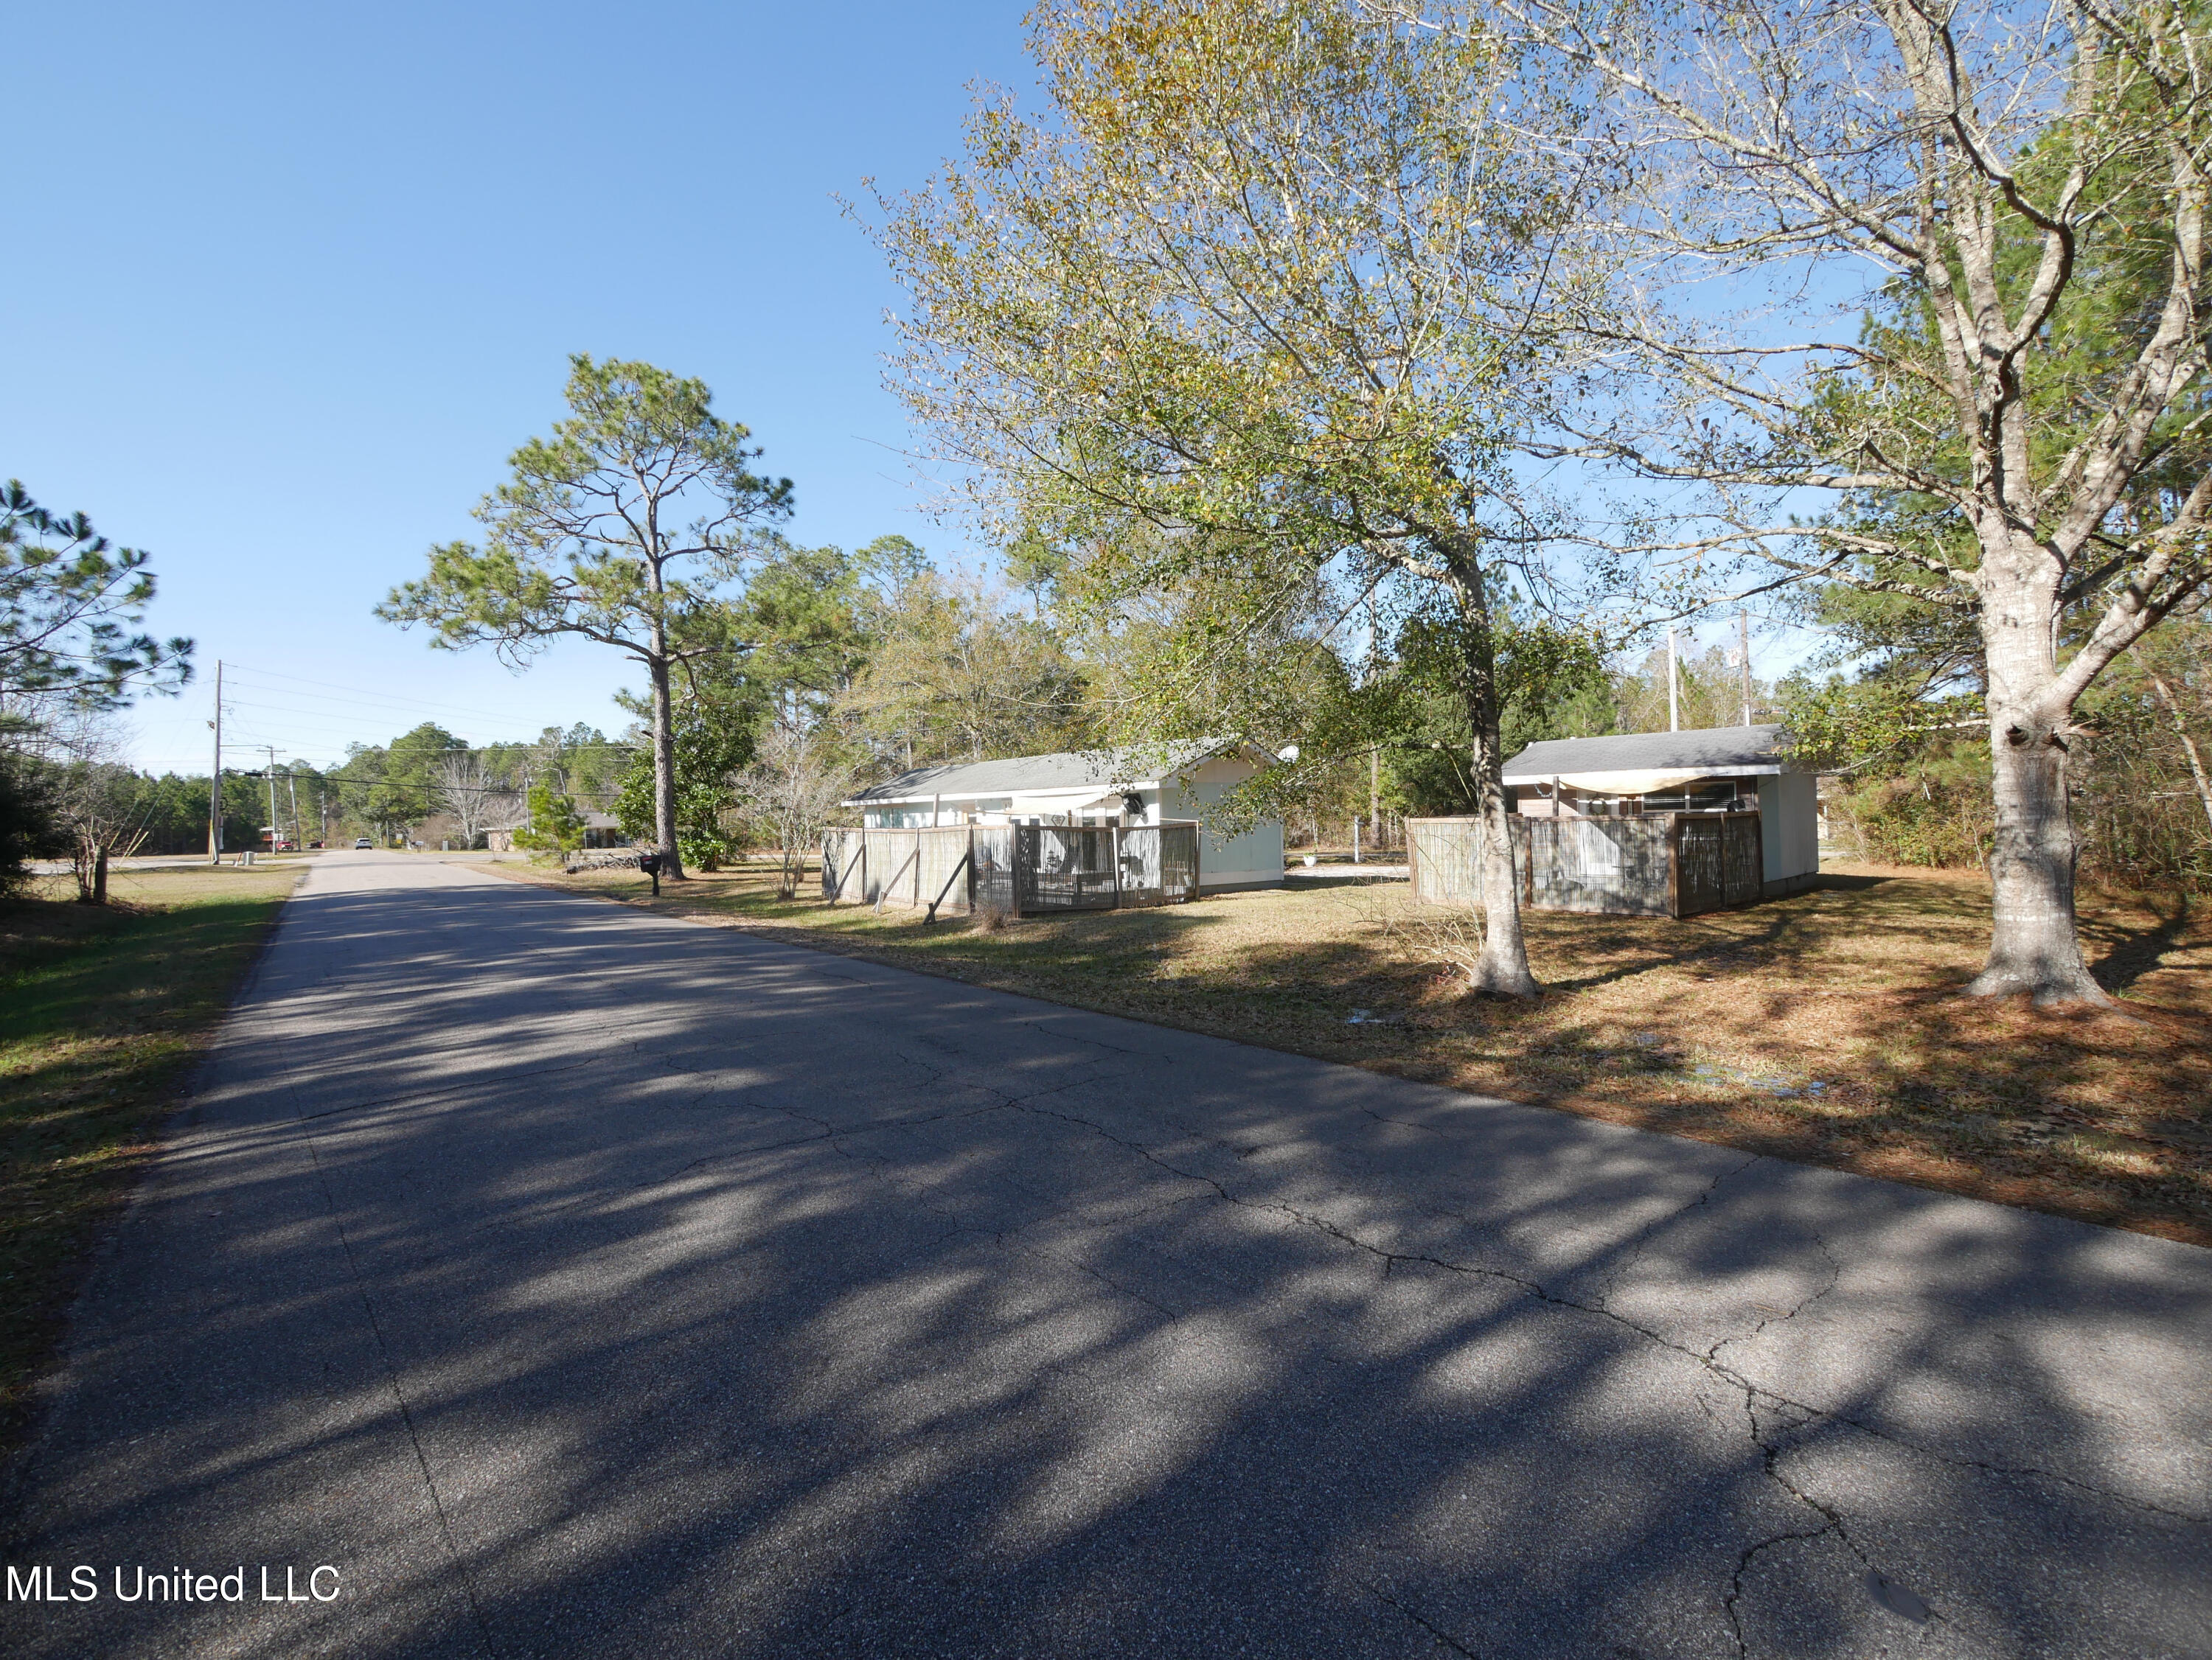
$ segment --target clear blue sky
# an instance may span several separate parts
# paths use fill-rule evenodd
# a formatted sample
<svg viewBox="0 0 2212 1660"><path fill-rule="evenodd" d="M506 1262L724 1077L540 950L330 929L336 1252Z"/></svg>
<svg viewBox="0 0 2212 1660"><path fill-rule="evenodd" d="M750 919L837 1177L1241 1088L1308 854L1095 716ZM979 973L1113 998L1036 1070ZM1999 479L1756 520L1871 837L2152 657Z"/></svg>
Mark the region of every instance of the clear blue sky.
<svg viewBox="0 0 2212 1660"><path fill-rule="evenodd" d="M704 379L798 486L799 537L852 545L893 529L957 557L957 536L920 518L906 481L900 413L878 386L883 311L896 299L876 252L832 200L872 174L892 187L918 183L956 144L974 79L1030 85L1015 3L749 5L18 6L10 13L7 167L15 253L0 270L0 320L11 385L0 409L0 473L155 557L158 632L197 637L204 681L217 657L239 665L230 735L319 761L434 718L474 742L531 735L546 723L623 724L609 694L634 678L603 648L562 647L518 678L483 653L442 653L368 615L390 585L419 572L428 544L473 531L467 509L501 476L505 455L556 416L568 353L641 357ZM205 770L205 684L136 716L141 764Z"/></svg>

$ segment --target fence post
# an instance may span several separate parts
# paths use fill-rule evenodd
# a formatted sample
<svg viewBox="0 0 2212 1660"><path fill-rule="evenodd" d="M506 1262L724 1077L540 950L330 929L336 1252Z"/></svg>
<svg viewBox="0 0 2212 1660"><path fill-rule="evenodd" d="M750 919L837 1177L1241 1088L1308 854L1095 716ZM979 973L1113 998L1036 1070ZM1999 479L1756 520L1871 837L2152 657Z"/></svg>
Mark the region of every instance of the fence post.
<svg viewBox="0 0 2212 1660"><path fill-rule="evenodd" d="M1122 908L1122 891L1121 875L1121 827L1116 825L1109 827L1109 852L1114 883L1115 909Z"/></svg>
<svg viewBox="0 0 2212 1660"><path fill-rule="evenodd" d="M1681 918L1681 815L1672 814L1668 816L1666 843L1668 866L1668 914L1676 920Z"/></svg>
<svg viewBox="0 0 2212 1660"><path fill-rule="evenodd" d="M970 852L963 855L961 863L948 877L937 899L929 904L925 918L925 925L933 924L939 907L951 891L954 881L963 875L962 866L967 865L972 857L972 842L971 839Z"/></svg>

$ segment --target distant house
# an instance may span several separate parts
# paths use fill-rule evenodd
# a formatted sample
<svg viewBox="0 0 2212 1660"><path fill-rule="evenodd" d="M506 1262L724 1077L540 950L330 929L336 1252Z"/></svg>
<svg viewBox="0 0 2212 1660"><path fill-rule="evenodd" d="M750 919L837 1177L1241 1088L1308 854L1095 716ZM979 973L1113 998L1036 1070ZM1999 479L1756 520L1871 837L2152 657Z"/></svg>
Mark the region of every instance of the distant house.
<svg viewBox="0 0 2212 1660"><path fill-rule="evenodd" d="M1759 811L1761 873L1767 897L1808 885L1819 870L1819 815L1814 774L1801 769L1784 754L1781 725L1758 725L1547 741L1531 744L1504 764L1503 779L1520 815L1533 818L1618 819L1664 814L1714 815Z"/></svg>
<svg viewBox="0 0 2212 1660"><path fill-rule="evenodd" d="M580 812L583 846L586 849L617 849L630 847L633 839L623 832L619 818L594 809ZM494 852L504 853L514 851L516 831L511 828L486 831L486 846Z"/></svg>
<svg viewBox="0 0 2212 1660"><path fill-rule="evenodd" d="M862 812L864 828L889 829L977 824L1138 826L1185 821L1206 823L1219 800L1272 759L1258 747L1223 741L1201 741L1156 750L1105 750L1068 752L912 769L862 792L844 804ZM1206 892L1280 886L1284 879L1282 824L1271 817L1234 836L1202 835L1200 881Z"/></svg>
<svg viewBox="0 0 2212 1660"><path fill-rule="evenodd" d="M582 822L583 846L587 849L627 848L632 845L633 839L625 833L618 816L594 810L584 810L580 815Z"/></svg>

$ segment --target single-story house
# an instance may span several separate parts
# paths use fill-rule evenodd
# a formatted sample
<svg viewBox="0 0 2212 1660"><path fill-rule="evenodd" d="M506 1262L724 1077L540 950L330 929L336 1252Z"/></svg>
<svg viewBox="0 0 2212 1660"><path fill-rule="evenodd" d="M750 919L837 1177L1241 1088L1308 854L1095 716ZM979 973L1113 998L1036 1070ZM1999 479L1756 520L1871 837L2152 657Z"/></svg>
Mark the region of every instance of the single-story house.
<svg viewBox="0 0 2212 1660"><path fill-rule="evenodd" d="M1518 813L1529 817L1622 818L1662 813L1714 814L1759 810L1764 891L1770 897L1807 886L1819 870L1819 816L1816 775L1799 768L1784 752L1784 729L1777 724L1547 741L1533 743L1504 764L1503 780Z"/></svg>
<svg viewBox="0 0 2212 1660"><path fill-rule="evenodd" d="M579 815L582 830L582 845L587 849L618 849L630 846L633 839L623 832L619 817L595 810L582 810ZM485 832L487 848L495 852L505 853L514 851L515 829L508 828Z"/></svg>
<svg viewBox="0 0 2212 1660"><path fill-rule="evenodd" d="M1125 827L1195 820L1203 827L1215 803L1273 758L1256 746L1216 739L1150 748L1066 752L912 769L859 794L843 804L861 812L865 828L909 828L969 824L1119 825ZM1283 827L1271 817L1234 836L1201 832L1200 884L1206 892L1280 886L1284 881Z"/></svg>
<svg viewBox="0 0 2212 1660"><path fill-rule="evenodd" d="M587 809L579 813L582 822L583 845L586 849L627 848L632 845L632 839L624 831L617 815Z"/></svg>

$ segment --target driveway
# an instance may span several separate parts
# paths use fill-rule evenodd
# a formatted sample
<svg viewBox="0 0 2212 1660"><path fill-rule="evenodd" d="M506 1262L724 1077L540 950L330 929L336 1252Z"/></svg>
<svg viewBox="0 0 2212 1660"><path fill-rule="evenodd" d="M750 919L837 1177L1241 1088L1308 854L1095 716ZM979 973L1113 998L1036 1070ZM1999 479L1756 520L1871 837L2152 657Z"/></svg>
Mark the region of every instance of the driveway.
<svg viewBox="0 0 2212 1660"><path fill-rule="evenodd" d="M335 852L317 861L82 1306L48 1417L8 1487L8 1565L68 1597L73 1566L93 1568L96 1600L0 1603L12 1656L1473 1656L1489 1657L2206 1656L2212 1645L2212 1252L1473 1097L746 938L416 858Z"/></svg>

